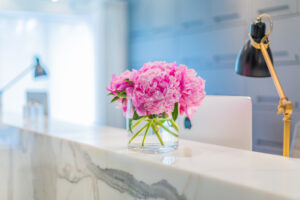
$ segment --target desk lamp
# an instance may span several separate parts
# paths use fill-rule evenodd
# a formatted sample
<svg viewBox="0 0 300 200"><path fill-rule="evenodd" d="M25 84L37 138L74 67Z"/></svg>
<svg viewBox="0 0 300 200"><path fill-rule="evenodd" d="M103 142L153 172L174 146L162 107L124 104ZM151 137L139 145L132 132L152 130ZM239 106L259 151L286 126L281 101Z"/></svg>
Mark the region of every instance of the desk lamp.
<svg viewBox="0 0 300 200"><path fill-rule="evenodd" d="M269 77L271 76L273 80L280 98L278 108L278 114L283 114L284 127L283 140L283 156L289 157L290 133L290 128L292 109L292 102L288 100L281 85L276 72L273 65L273 60L271 51L269 46L270 42L268 38L272 30L272 21L270 16L266 14L261 14L263 15L258 16L256 20L250 27L249 39L242 48L236 60L235 72L240 75L244 76L253 77ZM266 26L264 22L262 22L262 18L267 18L270 26L269 31L265 33Z"/></svg>
<svg viewBox="0 0 300 200"><path fill-rule="evenodd" d="M36 63L32 66L30 66L23 71L10 81L3 87L0 90L0 114L1 116L2 106L1 100L3 99L1 97L3 93L4 92L19 81L26 75L33 70L34 70L34 75L33 73L34 78L45 77L47 76L47 73L45 69L40 65L40 61L39 57L35 57L35 59Z"/></svg>

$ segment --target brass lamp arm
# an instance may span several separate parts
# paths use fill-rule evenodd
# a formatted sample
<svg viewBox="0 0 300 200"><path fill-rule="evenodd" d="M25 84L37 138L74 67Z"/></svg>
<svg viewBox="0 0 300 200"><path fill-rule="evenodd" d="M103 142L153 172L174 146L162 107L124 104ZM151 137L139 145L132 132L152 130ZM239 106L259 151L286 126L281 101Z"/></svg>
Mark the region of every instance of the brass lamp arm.
<svg viewBox="0 0 300 200"><path fill-rule="evenodd" d="M281 85L278 77L270 58L266 49L263 43L261 41L260 46L260 48L267 64L267 66L269 70L275 85L278 93L280 97L280 99L278 107L278 114L283 114L284 128L283 150L283 156L289 157L290 131L290 125L291 119L290 117L292 113L292 102L288 100L283 90L282 85Z"/></svg>
<svg viewBox="0 0 300 200"><path fill-rule="evenodd" d="M278 94L282 100L286 99L287 101L287 98L280 82L277 74L272 63L267 51L263 43L261 41L260 46L260 48L264 57L266 63L273 80L277 90Z"/></svg>
<svg viewBox="0 0 300 200"><path fill-rule="evenodd" d="M255 41L249 33L250 42L251 40L251 45L257 49L259 49L261 50L268 68L270 73L272 77L278 93L280 97L280 99L287 99L287 98L281 85L279 79L272 63L268 54L267 49L269 45L270 41L268 40L268 36L269 36L273 28L273 24L270 16L266 14L260 14L262 15L258 16L256 20L259 22L261 22L262 18L267 18L269 23L269 30L261 40L260 43L255 42Z"/></svg>
<svg viewBox="0 0 300 200"><path fill-rule="evenodd" d="M278 114L283 114L284 127L283 146L283 156L289 157L290 132L290 127L291 119L290 117L292 113L292 102L288 100L288 99L285 94L281 84L278 77L271 60L267 51L270 41L269 43L268 37L270 34L272 30L272 22L270 16L266 14L261 14L256 20L260 22L263 17L264 19L264 17L268 19L270 24L270 28L267 34L261 39L260 43L255 42L250 34L249 35L251 42L252 46L257 49L261 49L263 56L273 80L280 98L279 104L278 107Z"/></svg>

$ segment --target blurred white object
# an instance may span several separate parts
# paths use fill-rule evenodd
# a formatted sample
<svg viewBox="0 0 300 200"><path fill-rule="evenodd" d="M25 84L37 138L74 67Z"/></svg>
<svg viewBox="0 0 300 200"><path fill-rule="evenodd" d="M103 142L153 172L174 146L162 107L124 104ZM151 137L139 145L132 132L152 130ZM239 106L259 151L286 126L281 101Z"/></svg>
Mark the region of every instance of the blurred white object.
<svg viewBox="0 0 300 200"><path fill-rule="evenodd" d="M300 122L298 122L295 126L294 131L291 142L290 152L290 156L296 158L300 158Z"/></svg>
<svg viewBox="0 0 300 200"><path fill-rule="evenodd" d="M2 104L2 93L0 90L0 121L1 121L3 113Z"/></svg>
<svg viewBox="0 0 300 200"><path fill-rule="evenodd" d="M232 96L206 96L202 104L194 115L191 123L191 127L189 130L189 121L187 121L186 117L180 116L178 121L180 128L181 138L219 145L248 150L252 150L252 103L250 97Z"/></svg>
<svg viewBox="0 0 300 200"><path fill-rule="evenodd" d="M37 103L38 105L43 107L43 114L46 116L48 116L49 109L48 96L48 92L46 91L33 91L31 90L26 92L26 100L27 104Z"/></svg>
<svg viewBox="0 0 300 200"><path fill-rule="evenodd" d="M42 126L44 125L46 116L44 111L44 107L43 105L36 102L28 102L23 108L23 118L25 127L28 124L32 124L36 126Z"/></svg>

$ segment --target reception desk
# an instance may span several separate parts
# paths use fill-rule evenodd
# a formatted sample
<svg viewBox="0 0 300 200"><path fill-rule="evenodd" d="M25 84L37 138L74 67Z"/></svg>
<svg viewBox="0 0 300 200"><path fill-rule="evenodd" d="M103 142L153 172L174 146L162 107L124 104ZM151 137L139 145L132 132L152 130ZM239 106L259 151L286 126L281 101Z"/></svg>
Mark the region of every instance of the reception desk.
<svg viewBox="0 0 300 200"><path fill-rule="evenodd" d="M4 118L0 126L0 199L17 200L33 199L38 200L84 200L145 199L190 200L194 199L209 200L213 199L244 200L252 199L259 200L300 199L300 160L213 145L181 139L179 143L179 149L175 152L163 154L145 154L127 150L127 135L125 130L109 127L86 127L51 120L47 123L36 123L24 122L21 118L11 117Z"/></svg>

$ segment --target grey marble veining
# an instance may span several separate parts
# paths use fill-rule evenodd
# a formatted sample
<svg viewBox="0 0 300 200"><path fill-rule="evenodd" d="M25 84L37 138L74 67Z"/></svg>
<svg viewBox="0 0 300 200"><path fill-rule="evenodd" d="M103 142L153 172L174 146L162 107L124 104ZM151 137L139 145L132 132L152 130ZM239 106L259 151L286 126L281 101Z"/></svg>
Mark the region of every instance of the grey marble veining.
<svg viewBox="0 0 300 200"><path fill-rule="evenodd" d="M6 149L8 155L6 161L8 165L7 169L9 173L7 177L6 190L8 200L29 199L40 200L73 199L91 199L95 200L104 199L111 199L106 195L104 190L99 190L100 185L104 184L109 193L116 193L119 199L166 199L183 200L187 199L184 194L180 194L175 187L163 178L158 178L156 182L152 183L147 183L142 180L137 179L134 175L124 170L110 167L101 167L101 163L96 163L89 154L88 149L83 149L80 144L29 132L10 127L0 129L1 147L8 145ZM85 197L84 193L89 193ZM148 170L145 170L146 175Z"/></svg>
<svg viewBox="0 0 300 200"><path fill-rule="evenodd" d="M125 130L108 127L95 127L90 128L61 123L49 123L46 129L36 126L29 127L18 124L16 120L11 120L12 127L0 123L0 200L119 200L134 200L139 199L156 200L216 200L220 199L241 200L263 200L300 199L300 192L298 187L300 183L300 160L283 158L279 156L269 155L184 140L179 140L179 147L177 151L166 154L145 154L127 150L127 138Z"/></svg>
<svg viewBox="0 0 300 200"><path fill-rule="evenodd" d="M127 193L134 198L143 199L151 198L164 199L184 200L187 198L183 195L179 195L175 187L174 187L164 179L150 185L142 181L137 180L133 175L125 171L113 169L108 168L104 169L94 164L86 153L87 168L93 173L95 177L104 182L113 188L121 193Z"/></svg>

